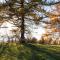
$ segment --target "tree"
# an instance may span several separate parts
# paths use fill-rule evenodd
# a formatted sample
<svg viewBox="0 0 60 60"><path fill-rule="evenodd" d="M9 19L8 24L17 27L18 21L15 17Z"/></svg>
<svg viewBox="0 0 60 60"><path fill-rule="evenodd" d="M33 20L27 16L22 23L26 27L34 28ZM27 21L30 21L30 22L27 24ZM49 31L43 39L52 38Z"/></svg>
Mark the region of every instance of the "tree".
<svg viewBox="0 0 60 60"><path fill-rule="evenodd" d="M25 28L26 27L25 24L24 24L26 19L33 20L35 20L33 21L37 24L39 24L39 22L43 22L47 24L52 24L53 26L56 22L57 21L59 21L58 18L59 15L56 15L52 13L48 12L45 11L44 8L42 9L43 4L44 5L48 5L46 6L51 5L49 6L56 4L60 2L55 3L57 2L51 3L53 2L49 3L46 3L46 0L45 1L39 0L26 0L28 1L24 0L8 0L10 1L4 0L7 2L3 5L2 5L4 10L5 8L4 7L7 7L6 11L7 9L8 11L7 15L9 15L9 17L5 17L7 16L3 17L1 15L1 17L8 20L5 21L8 21L9 18L9 22L12 21L14 25L15 24L18 28L21 28L21 41L24 42L25 42L25 36L24 38ZM44 21L41 19L48 17L51 19L51 22ZM39 12L44 13L42 14L46 16L38 16L35 11L38 11L39 14ZM27 17L31 16L32 18L32 19ZM15 20L14 19L14 18L18 18ZM39 7L37 6L40 5ZM44 2L45 2L45 3L44 4ZM2 11L2 8L1 9ZM16 17L14 17L14 16L15 16ZM56 21L55 20L56 18Z"/></svg>

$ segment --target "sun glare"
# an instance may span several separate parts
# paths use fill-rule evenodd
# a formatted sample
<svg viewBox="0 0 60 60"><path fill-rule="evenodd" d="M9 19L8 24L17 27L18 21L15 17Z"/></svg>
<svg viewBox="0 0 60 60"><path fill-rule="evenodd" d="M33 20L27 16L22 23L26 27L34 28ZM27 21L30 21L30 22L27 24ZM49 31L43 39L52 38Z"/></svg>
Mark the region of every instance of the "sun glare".
<svg viewBox="0 0 60 60"><path fill-rule="evenodd" d="M40 40L42 35L45 33L45 29L41 27L38 29L33 29L33 31L32 36L36 38L38 40Z"/></svg>
<svg viewBox="0 0 60 60"><path fill-rule="evenodd" d="M10 35L8 36L12 35L12 32L9 30L16 29L16 27L12 27L15 25L8 23L10 22L5 22L1 25L0 30L0 35L4 36L5 35Z"/></svg>
<svg viewBox="0 0 60 60"><path fill-rule="evenodd" d="M4 22L1 27L3 28L0 28L0 35L4 35L3 36L8 34L8 36L12 36L13 35L11 31L10 30L18 28L16 27L12 27L15 25L8 23L10 22ZM42 35L45 33L45 29L41 27L37 29L33 29L32 34L32 39L33 37L36 38L38 40L40 40Z"/></svg>

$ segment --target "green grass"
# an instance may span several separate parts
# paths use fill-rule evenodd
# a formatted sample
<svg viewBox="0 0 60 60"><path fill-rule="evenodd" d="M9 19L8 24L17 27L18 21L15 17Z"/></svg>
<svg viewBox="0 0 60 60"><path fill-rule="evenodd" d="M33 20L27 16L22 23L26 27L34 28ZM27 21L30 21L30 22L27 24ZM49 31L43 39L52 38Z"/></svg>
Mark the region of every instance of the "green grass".
<svg viewBox="0 0 60 60"><path fill-rule="evenodd" d="M3 43L5 44L0 44L0 60L60 60L60 46L58 45L48 45L34 44L23 44L9 43L10 44Z"/></svg>

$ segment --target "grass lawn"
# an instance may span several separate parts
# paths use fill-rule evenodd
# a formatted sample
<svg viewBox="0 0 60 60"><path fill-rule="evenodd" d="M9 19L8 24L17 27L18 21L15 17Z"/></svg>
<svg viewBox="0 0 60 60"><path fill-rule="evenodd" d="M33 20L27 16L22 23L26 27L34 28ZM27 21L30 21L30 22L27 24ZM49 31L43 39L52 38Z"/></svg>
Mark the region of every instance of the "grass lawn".
<svg viewBox="0 0 60 60"><path fill-rule="evenodd" d="M60 46L58 45L49 45L35 44L23 44L9 43L10 44L3 43L5 44L0 44L0 60L60 60Z"/></svg>

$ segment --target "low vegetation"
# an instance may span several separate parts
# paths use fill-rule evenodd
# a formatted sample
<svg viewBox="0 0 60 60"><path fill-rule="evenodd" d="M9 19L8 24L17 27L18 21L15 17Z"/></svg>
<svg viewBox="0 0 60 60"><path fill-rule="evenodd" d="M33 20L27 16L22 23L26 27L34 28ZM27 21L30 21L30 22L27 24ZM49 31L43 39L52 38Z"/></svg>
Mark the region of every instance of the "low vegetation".
<svg viewBox="0 0 60 60"><path fill-rule="evenodd" d="M60 45L45 45L39 44L35 44L29 43L31 44L27 43L29 44L25 43L24 44L14 43L8 43L10 44L6 43L0 43L0 60L60 60Z"/></svg>

